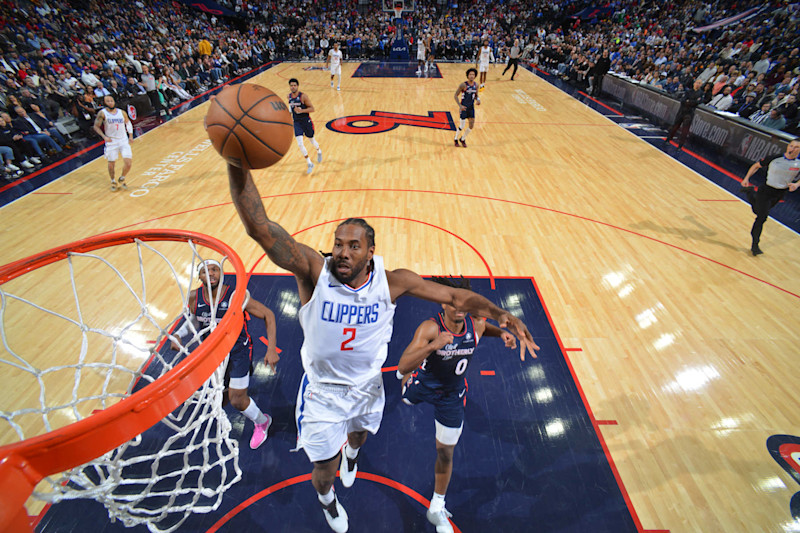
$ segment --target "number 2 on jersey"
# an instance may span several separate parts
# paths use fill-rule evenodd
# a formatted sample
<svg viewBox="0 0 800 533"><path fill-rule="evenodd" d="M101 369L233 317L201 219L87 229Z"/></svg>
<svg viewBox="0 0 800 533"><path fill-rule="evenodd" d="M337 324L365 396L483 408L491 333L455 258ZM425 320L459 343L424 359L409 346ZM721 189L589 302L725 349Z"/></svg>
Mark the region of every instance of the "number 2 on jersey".
<svg viewBox="0 0 800 533"><path fill-rule="evenodd" d="M341 350L346 351L353 350L353 347L348 347L347 344L354 340L356 333L356 328L343 328L343 335L349 335L349 337L344 340L341 344Z"/></svg>

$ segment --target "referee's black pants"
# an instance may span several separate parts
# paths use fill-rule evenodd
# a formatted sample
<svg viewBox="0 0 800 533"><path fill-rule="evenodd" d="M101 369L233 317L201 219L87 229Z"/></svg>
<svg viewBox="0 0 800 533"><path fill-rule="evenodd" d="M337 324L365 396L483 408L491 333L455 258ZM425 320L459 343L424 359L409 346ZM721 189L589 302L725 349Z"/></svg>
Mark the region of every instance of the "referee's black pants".
<svg viewBox="0 0 800 533"><path fill-rule="evenodd" d="M757 192L747 191L748 200L751 204L752 210L756 217L751 230L752 242L752 246L755 247L759 244L763 226L769 215L770 210L779 203L786 193L786 189L777 189L764 184L758 188Z"/></svg>
<svg viewBox="0 0 800 533"><path fill-rule="evenodd" d="M511 76L511 80L513 80L518 68L518 64L519 58L509 58L508 64L507 65L502 74L503 76L511 67L513 64L513 70Z"/></svg>

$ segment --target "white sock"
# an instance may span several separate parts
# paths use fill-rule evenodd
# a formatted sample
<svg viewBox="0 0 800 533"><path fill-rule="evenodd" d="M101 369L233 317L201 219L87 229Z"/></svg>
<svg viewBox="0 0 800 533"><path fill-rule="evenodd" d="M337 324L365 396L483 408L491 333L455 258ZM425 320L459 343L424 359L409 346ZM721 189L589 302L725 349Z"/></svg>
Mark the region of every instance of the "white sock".
<svg viewBox="0 0 800 533"><path fill-rule="evenodd" d="M318 498L320 502L324 505L329 505L334 499L334 491L332 486L328 493L324 495L319 493L318 494Z"/></svg>
<svg viewBox="0 0 800 533"><path fill-rule="evenodd" d="M352 448L349 443L345 446L345 450L346 456L350 459L355 459L358 455L360 448Z"/></svg>
<svg viewBox="0 0 800 533"><path fill-rule="evenodd" d="M466 140L467 135L468 135L471 130L470 128L465 128L462 133L461 140Z"/></svg>
<svg viewBox="0 0 800 533"><path fill-rule="evenodd" d="M433 512L437 512L441 510L445 507L445 495L441 495L434 492L431 500L430 511Z"/></svg>
<svg viewBox="0 0 800 533"><path fill-rule="evenodd" d="M262 413L260 409L257 405L252 398L249 398L250 402L248 406L242 413L245 417L252 421L256 424L264 424L267 420L266 416Z"/></svg>
<svg viewBox="0 0 800 533"><path fill-rule="evenodd" d="M307 150L304 145L302 136L297 136L296 139L298 145L303 156L303 157L308 158L308 154Z"/></svg>

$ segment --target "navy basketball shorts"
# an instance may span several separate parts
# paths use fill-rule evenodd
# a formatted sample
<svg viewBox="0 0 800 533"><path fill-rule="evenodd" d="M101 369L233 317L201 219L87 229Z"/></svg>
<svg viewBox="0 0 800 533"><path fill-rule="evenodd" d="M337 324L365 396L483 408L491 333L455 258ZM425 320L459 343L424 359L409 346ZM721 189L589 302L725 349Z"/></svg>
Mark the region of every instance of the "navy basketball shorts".
<svg viewBox="0 0 800 533"><path fill-rule="evenodd" d="M227 385L231 388L238 389L244 389L248 388L252 361L252 343L250 339L243 341L237 340L229 355L228 367L226 374L230 381Z"/></svg>
<svg viewBox="0 0 800 533"><path fill-rule="evenodd" d="M304 135L309 138L313 138L315 133L313 123L311 120L304 120L300 121L294 121L294 136L296 137Z"/></svg>
<svg viewBox="0 0 800 533"><path fill-rule="evenodd" d="M460 119L462 119L475 118L475 111L474 106L466 106L465 110L460 111Z"/></svg>
<svg viewBox="0 0 800 533"><path fill-rule="evenodd" d="M405 403L410 404L428 403L434 406L434 419L444 426L451 428L459 428L463 425L466 397L466 389L454 390L431 389L419 381L413 374L403 388L402 398Z"/></svg>

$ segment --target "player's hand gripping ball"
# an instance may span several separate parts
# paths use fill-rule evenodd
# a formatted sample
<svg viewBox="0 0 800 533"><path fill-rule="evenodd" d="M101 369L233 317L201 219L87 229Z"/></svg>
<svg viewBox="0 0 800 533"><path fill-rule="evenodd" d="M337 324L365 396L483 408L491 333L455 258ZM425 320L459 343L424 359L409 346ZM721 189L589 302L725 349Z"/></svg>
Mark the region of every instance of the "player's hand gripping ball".
<svg viewBox="0 0 800 533"><path fill-rule="evenodd" d="M236 166L253 169L266 168L278 162L289 149L294 135L293 121L289 108L279 96L265 87L253 84L240 84L225 87L211 102L203 123L214 148L230 163Z"/></svg>

